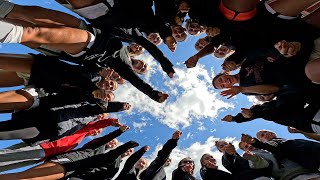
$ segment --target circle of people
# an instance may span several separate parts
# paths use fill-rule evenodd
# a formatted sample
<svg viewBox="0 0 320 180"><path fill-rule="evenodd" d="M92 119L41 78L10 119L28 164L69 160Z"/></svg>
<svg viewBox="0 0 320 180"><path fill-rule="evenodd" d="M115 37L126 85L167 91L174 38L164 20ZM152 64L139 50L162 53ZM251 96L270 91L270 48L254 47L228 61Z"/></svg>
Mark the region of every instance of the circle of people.
<svg viewBox="0 0 320 180"><path fill-rule="evenodd" d="M319 0L292 1L288 0L248 0L244 1L230 0L137 0L133 1L117 0L55 0L60 4L82 17L81 19L70 14L38 6L28 6L16 4L5 0L0 0L0 43L19 43L41 53L35 54L0 54L1 87L24 86L24 88L0 93L0 112L13 114L11 120L0 122L0 140L20 139L24 142L0 150L0 172L44 162L25 171L0 175L0 180L29 179L40 180L63 179L102 180L107 179L128 180L166 180L165 168L171 164L170 154L177 144L183 132L176 130L158 153L156 158L150 163L141 156L151 148L145 145L135 152L133 148L140 145L134 141L129 141L119 146L116 138L128 130L129 126L121 124L119 119L108 117L108 113L123 111L131 108L130 102L114 102L115 96L112 92L128 81L135 87L153 100L160 103L166 101L169 95L154 89L138 76L147 73L149 67L145 62L135 58L146 50L159 62L164 72L171 78L176 74L173 65L157 46L163 43L173 52L178 48L178 44L187 38L187 34L196 36L206 32L207 36L198 40L195 45L197 53L185 61L186 68L194 68L202 57L212 54L217 58L225 59L221 66L224 71L213 78L212 84L215 89L222 89L221 95L230 98L240 93L254 96L263 103L242 109L236 116L226 115L221 121L241 123L260 118L287 126L290 133L301 133L312 140L279 138L273 131L261 130L254 137L243 133L239 147L246 153L239 155L231 143L224 141L216 141L215 145L222 154L222 164L229 172L219 169L215 158L210 154L203 154L200 160L201 166L200 174L203 180L219 179L224 180L262 180L266 179L291 180L320 179L320 144L315 141L320 141L320 98L319 94L320 72ZM172 180L195 180L194 170L195 164L191 157L181 159L172 175ZM75 149L85 137L98 135L107 125L120 128L104 136L91 140L80 148ZM123 167L119 172L121 160L129 156ZM235 70L239 70L237 74L231 74Z"/></svg>

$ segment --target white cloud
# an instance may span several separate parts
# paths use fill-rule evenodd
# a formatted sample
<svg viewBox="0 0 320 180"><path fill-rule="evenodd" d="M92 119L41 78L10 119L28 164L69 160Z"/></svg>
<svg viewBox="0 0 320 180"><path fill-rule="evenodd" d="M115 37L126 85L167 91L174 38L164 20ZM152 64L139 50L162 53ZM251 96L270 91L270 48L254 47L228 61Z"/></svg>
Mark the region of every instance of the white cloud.
<svg viewBox="0 0 320 180"><path fill-rule="evenodd" d="M252 103L251 105L248 105L248 107L243 107L246 108L250 108L252 104L253 105L263 104L265 102L260 101L255 98L255 96L246 96L248 100L248 101Z"/></svg>
<svg viewBox="0 0 320 180"><path fill-rule="evenodd" d="M146 126L148 124L146 122L136 123L138 122L133 122L133 127L136 129L141 129L141 128Z"/></svg>
<svg viewBox="0 0 320 180"><path fill-rule="evenodd" d="M200 177L200 170L201 166L200 163L200 159L203 154L208 153L212 155L217 160L219 169L227 171L223 166L221 161L222 155L215 147L215 141L220 139L212 136L210 136L203 144L199 142L194 143L189 147L183 149L178 146L172 152L170 157L172 158L172 162L170 166L166 168L167 179L171 179L172 174L173 170L177 168L177 164L178 164L180 160L186 157L190 157L194 160L195 164L195 174L193 174L197 177ZM161 149L163 145L162 144L158 144L155 148L151 155L147 157L148 161L150 162L156 157L157 153ZM232 142L235 146L237 148L238 141L234 141L235 139L236 138L227 137L225 140L229 142Z"/></svg>
<svg viewBox="0 0 320 180"><path fill-rule="evenodd" d="M172 128L176 129L180 127L184 128L190 126L195 121L201 121L204 119L209 119L214 120L217 116L219 111L228 108L234 108L233 104L227 103L222 100L217 98L217 94L211 84L211 78L208 71L203 66L199 65L198 67L190 69L175 67L175 76L172 80L168 78L165 73L161 73L162 71L158 63L154 62L150 55L144 55L139 57L146 61L150 66L149 74L146 78L146 81L150 83L150 79L157 74L158 81L159 83L164 82L158 85L166 86L168 88L158 88L151 84L154 89L161 90L169 94L169 99L165 102L160 104L152 100L134 87L129 82L121 86L115 93L117 101L126 101L131 103L133 110L140 113L145 112L150 114L164 124ZM203 127L199 128L203 130Z"/></svg>

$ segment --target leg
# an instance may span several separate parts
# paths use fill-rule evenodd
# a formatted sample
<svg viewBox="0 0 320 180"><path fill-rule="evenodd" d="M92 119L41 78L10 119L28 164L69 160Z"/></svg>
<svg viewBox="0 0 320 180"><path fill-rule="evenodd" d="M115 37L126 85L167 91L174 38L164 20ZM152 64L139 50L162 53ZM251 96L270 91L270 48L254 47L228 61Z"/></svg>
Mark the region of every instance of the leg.
<svg viewBox="0 0 320 180"><path fill-rule="evenodd" d="M19 139L30 139L36 137L40 133L38 129L34 126L33 127L30 121L28 120L23 121L25 120L18 118L20 119L16 119L4 121L0 122L0 140Z"/></svg>
<svg viewBox="0 0 320 180"><path fill-rule="evenodd" d="M15 4L12 10L6 17L6 18L15 19L20 19L25 21L30 22L38 26L52 27L57 26L65 26L70 27L77 28L81 25L81 20L69 14L54 10L44 8L37 6L25 6L17 5Z"/></svg>
<svg viewBox="0 0 320 180"><path fill-rule="evenodd" d="M8 87L19 86L24 85L24 80L22 78L18 77L16 72L8 71L6 71L0 70L0 85L1 89L3 87Z"/></svg>
<svg viewBox="0 0 320 180"><path fill-rule="evenodd" d="M277 0L269 4L271 8L282 15L295 17L296 16L297 16L303 11L314 4L315 3L319 1L320 0L304 0L300 1L284 0Z"/></svg>
<svg viewBox="0 0 320 180"><path fill-rule="evenodd" d="M31 55L9 54L0 54L0 69L17 72L20 72L30 74L33 62L33 58Z"/></svg>
<svg viewBox="0 0 320 180"><path fill-rule="evenodd" d="M29 146L18 149L10 150L11 149L6 149L0 150L0 170L1 172L1 167L13 164L15 164L16 168L24 167L23 163L21 162L30 162L28 161L34 162L38 162L44 158L45 157L45 153L41 146L39 145L37 146Z"/></svg>
<svg viewBox="0 0 320 180"><path fill-rule="evenodd" d="M320 38L319 38L314 41L315 43L314 48L312 52L310 57L310 61L307 64L305 68L305 73L310 80L317 84L319 84L320 82Z"/></svg>
<svg viewBox="0 0 320 180"><path fill-rule="evenodd" d="M16 173L6 174L0 175L0 179L3 180L12 180L14 179L19 180L23 179L42 180L53 180L60 179L64 177L65 171L63 166L57 163L50 162L46 162L42 164L22 172Z"/></svg>
<svg viewBox="0 0 320 180"><path fill-rule="evenodd" d="M33 106L34 100L34 99L32 95L27 92L23 90L18 90L14 91L10 91L2 92L0 94L0 112L2 111L23 110L28 109Z"/></svg>

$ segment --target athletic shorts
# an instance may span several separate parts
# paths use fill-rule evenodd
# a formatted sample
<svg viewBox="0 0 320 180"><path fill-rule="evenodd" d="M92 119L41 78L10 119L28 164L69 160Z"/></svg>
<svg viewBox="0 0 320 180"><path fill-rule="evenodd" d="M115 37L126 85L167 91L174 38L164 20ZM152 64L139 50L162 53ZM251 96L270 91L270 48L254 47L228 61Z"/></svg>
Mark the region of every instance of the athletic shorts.
<svg viewBox="0 0 320 180"><path fill-rule="evenodd" d="M20 43L22 38L23 32L23 27L21 26L6 22L7 21L1 20L0 21L0 43Z"/></svg>
<svg viewBox="0 0 320 180"><path fill-rule="evenodd" d="M32 96L34 100L33 104L32 105L29 109L31 109L39 106L40 100L40 98L47 96L47 92L46 94L45 91L41 88L36 88L32 86L26 86L26 87L21 89L21 90L26 92Z"/></svg>
<svg viewBox="0 0 320 180"><path fill-rule="evenodd" d="M112 0L106 0L106 2L104 3L99 3L94 5L89 6L78 9L74 9L73 11L85 18L90 19L95 19L104 15L108 13L111 7L112 8L114 4L114 1ZM109 5L105 4L105 3L109 3L107 4Z"/></svg>
<svg viewBox="0 0 320 180"><path fill-rule="evenodd" d="M234 21L244 21L252 19L257 13L257 8L254 8L253 10L246 12L237 12L228 8L223 4L222 0L220 2L219 9L222 14L229 20Z"/></svg>
<svg viewBox="0 0 320 180"><path fill-rule="evenodd" d="M319 59L320 57L320 37L318 38L314 41L314 47L312 52L310 56L310 60Z"/></svg>
<svg viewBox="0 0 320 180"><path fill-rule="evenodd" d="M14 6L14 4L5 0L0 0L0 18L4 18L10 13Z"/></svg>

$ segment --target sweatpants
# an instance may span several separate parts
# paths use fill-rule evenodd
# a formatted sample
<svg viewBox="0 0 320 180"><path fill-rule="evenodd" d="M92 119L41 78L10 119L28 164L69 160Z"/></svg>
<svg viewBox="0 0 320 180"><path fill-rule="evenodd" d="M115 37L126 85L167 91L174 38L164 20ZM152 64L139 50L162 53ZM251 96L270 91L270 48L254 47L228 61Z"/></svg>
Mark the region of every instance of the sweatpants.
<svg viewBox="0 0 320 180"><path fill-rule="evenodd" d="M12 169L19 168L33 164L40 162L45 156L45 152L41 146L37 145L38 146L28 146L18 149L4 149L0 150L0 172Z"/></svg>

